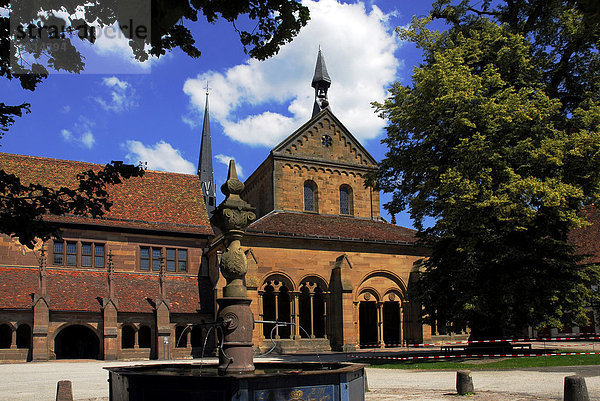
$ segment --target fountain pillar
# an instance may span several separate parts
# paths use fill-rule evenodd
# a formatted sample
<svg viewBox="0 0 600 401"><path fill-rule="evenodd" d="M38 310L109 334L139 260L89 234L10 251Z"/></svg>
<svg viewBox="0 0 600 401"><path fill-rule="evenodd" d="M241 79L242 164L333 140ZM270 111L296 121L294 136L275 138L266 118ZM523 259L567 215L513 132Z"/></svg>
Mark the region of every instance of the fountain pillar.
<svg viewBox="0 0 600 401"><path fill-rule="evenodd" d="M246 256L241 247L241 240L247 227L256 217L254 208L239 197L245 186L238 178L235 164L232 159L229 165L228 178L221 188L226 198L215 210L210 222L222 233L226 250L221 256L219 265L221 273L226 280L226 284L223 290L223 298L217 299L219 309L217 314L218 320L223 322L221 348L219 355L219 373L245 373L254 371L252 337L254 326L254 319L250 306L251 300L247 296L247 291L245 277L248 270Z"/></svg>

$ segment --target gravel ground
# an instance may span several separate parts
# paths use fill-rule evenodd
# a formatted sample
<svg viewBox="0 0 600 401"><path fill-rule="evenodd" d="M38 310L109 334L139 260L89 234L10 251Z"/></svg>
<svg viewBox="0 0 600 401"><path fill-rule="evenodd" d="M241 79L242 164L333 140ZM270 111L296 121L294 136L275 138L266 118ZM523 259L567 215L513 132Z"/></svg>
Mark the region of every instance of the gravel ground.
<svg viewBox="0 0 600 401"><path fill-rule="evenodd" d="M36 363L0 364L0 399L8 401L54 401L56 392L56 383L60 380L72 380L75 400L100 401L108 400L107 372L101 368L109 366L123 366L128 364L157 363L156 361L141 362L62 361ZM514 371L476 371L472 373L476 394L463 399L482 401L499 401L562 400L564 376L581 373L585 378L592 401L600 401L600 366L589 367L569 367L534 369ZM414 371L367 368L368 383L370 390L365 397L369 401L421 400L430 401L456 400L455 385L456 373L451 371ZM186 363L191 361L169 361L169 363Z"/></svg>

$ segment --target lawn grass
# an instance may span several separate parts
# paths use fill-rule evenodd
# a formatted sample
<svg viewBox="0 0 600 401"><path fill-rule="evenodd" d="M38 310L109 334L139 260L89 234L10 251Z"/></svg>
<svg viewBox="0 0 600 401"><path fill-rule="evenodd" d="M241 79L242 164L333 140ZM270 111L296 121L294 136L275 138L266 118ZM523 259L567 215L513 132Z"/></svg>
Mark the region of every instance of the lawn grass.
<svg viewBox="0 0 600 401"><path fill-rule="evenodd" d="M398 361L379 359L372 359L366 358L355 361L360 362L367 363L376 368L399 369L438 370L458 370L462 369L479 370L514 369L536 367L559 366L600 365L600 355L562 355L560 356L517 357L502 359L490 359L489 362L484 362L483 358L477 359L476 363L471 363L471 359L463 360L459 359L443 361L437 360L420 360Z"/></svg>

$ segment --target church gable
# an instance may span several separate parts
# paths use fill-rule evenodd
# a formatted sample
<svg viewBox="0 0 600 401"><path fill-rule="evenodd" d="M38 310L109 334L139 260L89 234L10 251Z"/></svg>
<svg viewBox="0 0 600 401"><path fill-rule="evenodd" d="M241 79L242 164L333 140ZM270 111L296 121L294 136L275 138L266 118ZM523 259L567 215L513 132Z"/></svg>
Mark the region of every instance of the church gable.
<svg viewBox="0 0 600 401"><path fill-rule="evenodd" d="M322 161L364 166L376 166L375 160L333 114L328 108L319 113L272 150L273 154Z"/></svg>

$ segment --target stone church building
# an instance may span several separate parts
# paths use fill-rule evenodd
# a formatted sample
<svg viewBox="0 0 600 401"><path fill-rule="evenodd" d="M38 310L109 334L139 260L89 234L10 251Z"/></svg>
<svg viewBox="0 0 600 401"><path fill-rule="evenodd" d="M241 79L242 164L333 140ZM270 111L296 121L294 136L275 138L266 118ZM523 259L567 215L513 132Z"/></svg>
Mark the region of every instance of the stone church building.
<svg viewBox="0 0 600 401"><path fill-rule="evenodd" d="M62 238L40 243L32 251L5 235L0 236L0 359L16 361L83 358L102 359L159 359L199 357L204 343L214 344L214 337L206 338L216 314L216 301L225 282L217 272L223 237L215 233L208 220L217 203L212 168L208 94L197 175L147 171L143 177L130 179L109 189L113 208L101 219L72 216L47 216L62 227ZM431 329L417 321L419 306L411 303L406 292L416 277L416 267L428 251L416 245L415 231L385 222L380 216L379 192L365 186L364 175L376 168L377 162L334 114L326 97L331 81L320 51L314 76L315 102L312 118L269 152L263 163L247 179L242 197L257 209L257 219L251 224L243 241L249 264L247 283L255 317L254 342L258 353L275 345L283 352L322 350L353 350L363 347L389 347L431 340ZM77 172L102 167L94 164L0 153L0 169L18 176L24 182L37 182L57 187L75 185Z"/></svg>

